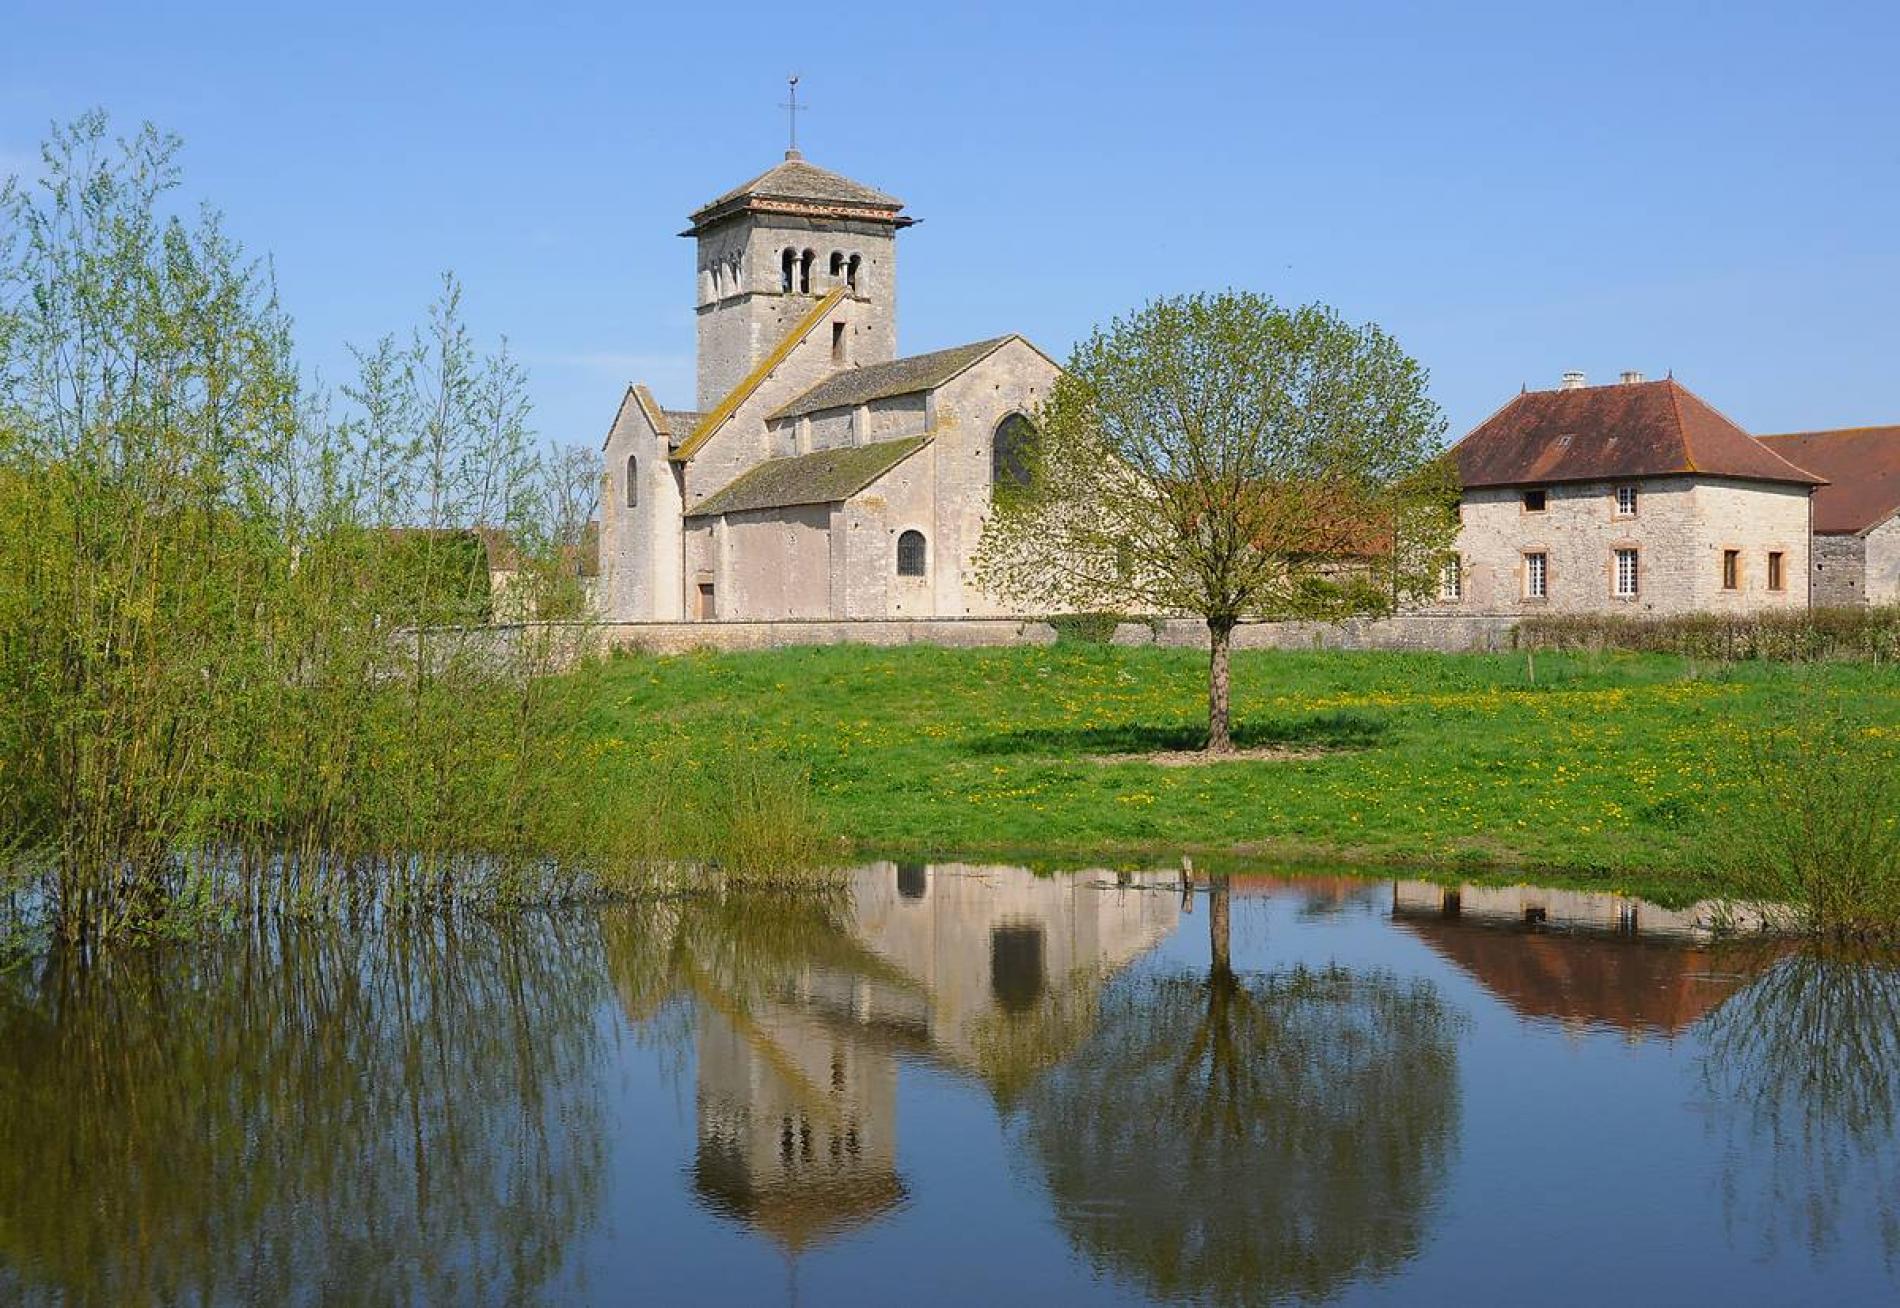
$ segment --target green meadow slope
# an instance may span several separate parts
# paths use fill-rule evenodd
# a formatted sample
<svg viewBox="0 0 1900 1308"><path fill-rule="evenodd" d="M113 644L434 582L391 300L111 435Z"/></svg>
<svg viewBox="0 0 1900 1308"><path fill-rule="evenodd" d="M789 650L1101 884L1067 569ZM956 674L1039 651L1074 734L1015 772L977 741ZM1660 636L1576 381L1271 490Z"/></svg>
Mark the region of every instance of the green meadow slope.
<svg viewBox="0 0 1900 1308"><path fill-rule="evenodd" d="M737 749L781 755L805 770L822 821L857 851L900 857L993 855L1040 863L1194 856L1256 865L1301 861L1402 863L1447 873L1536 876L1679 899L1722 889L1722 857L1758 797L1752 744L1775 724L1810 724L1846 711L1874 766L1893 766L1900 743L1900 673L1877 664L1696 664L1674 656L1538 655L1533 672L1523 655L1238 653L1233 676L1237 744L1282 755L1208 765L1158 766L1149 755L1198 746L1204 732L1205 656L1189 651L1068 645L1045 649L817 648L750 654L615 658L599 673L592 721L605 780L662 741L688 758Z"/></svg>

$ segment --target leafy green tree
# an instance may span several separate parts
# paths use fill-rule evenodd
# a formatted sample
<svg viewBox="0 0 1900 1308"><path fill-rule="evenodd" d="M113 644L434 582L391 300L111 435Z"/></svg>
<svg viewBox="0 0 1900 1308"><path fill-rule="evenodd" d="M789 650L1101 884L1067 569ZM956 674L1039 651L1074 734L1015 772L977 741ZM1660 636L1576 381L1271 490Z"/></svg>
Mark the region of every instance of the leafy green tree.
<svg viewBox="0 0 1900 1308"><path fill-rule="evenodd" d="M1286 309L1264 295L1228 292L1157 300L1082 341L1038 416L1036 439L1020 454L1021 475L998 486L976 564L981 583L993 593L1030 605L1201 617L1210 631L1209 751L1231 751L1228 666L1231 635L1242 620L1381 615L1435 590L1456 527L1456 489L1441 451L1445 422L1426 392L1427 372L1376 325L1352 327L1323 305Z"/></svg>
<svg viewBox="0 0 1900 1308"><path fill-rule="evenodd" d="M82 949L154 928L168 913L228 908L310 910L379 895L389 907L536 892L598 827L574 784L592 773L580 753L577 703L554 676L586 637L529 629L505 644L483 627L503 597L511 614L541 615L555 590L574 609L573 543L558 536L550 465L535 448L523 374L505 348L485 356L474 347L451 276L421 330L365 350L338 410L300 375L267 269L244 254L213 212L179 213L178 140L149 126L123 139L95 112L52 132L37 182L0 184L0 578L0 883L17 879L59 939Z"/></svg>

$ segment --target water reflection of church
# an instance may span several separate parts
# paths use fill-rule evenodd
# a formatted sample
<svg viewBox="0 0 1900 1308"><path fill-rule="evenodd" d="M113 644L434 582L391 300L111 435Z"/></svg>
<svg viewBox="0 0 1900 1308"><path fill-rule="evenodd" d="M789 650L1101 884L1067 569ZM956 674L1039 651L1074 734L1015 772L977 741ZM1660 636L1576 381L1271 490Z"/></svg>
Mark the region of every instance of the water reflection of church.
<svg viewBox="0 0 1900 1308"><path fill-rule="evenodd" d="M1174 928L1179 910L1173 876L1039 878L1021 869L884 863L855 873L846 927L859 950L818 948L764 997L728 1003L701 993L696 1008L698 1143L693 1180L701 1201L796 1252L878 1217L904 1202L896 1135L897 1067L902 1058L917 1058L978 1079L1003 1103L1088 1035L1101 988L1114 972L1153 947Z"/></svg>

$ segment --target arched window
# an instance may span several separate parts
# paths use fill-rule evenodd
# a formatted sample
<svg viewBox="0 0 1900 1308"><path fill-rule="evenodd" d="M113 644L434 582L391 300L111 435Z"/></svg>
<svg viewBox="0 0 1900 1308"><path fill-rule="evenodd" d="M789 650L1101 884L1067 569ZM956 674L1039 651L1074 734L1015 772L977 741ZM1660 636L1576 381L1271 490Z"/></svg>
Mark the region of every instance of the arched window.
<svg viewBox="0 0 1900 1308"><path fill-rule="evenodd" d="M783 251L781 265L782 274L781 279L781 292L790 293L794 290L797 264L797 254L795 250L788 248Z"/></svg>
<svg viewBox="0 0 1900 1308"><path fill-rule="evenodd" d="M625 478L625 503L628 508L637 507L638 503L637 457L631 455L627 458Z"/></svg>
<svg viewBox="0 0 1900 1308"><path fill-rule="evenodd" d="M847 262L845 275L847 287L855 293L859 288L861 261L861 256L853 253Z"/></svg>
<svg viewBox="0 0 1900 1308"><path fill-rule="evenodd" d="M812 267L815 261L815 253L811 250L806 248L799 260L799 291L803 293L810 293Z"/></svg>
<svg viewBox="0 0 1900 1308"><path fill-rule="evenodd" d="M899 535L897 546L897 575L904 577L922 577L926 575L926 539L920 531L907 530Z"/></svg>
<svg viewBox="0 0 1900 1308"><path fill-rule="evenodd" d="M734 254L728 262L727 282L729 293L736 294L743 290L743 262L741 256Z"/></svg>
<svg viewBox="0 0 1900 1308"><path fill-rule="evenodd" d="M1011 413L999 423L993 435L992 448L992 491L1003 488L1026 488L1031 482L1036 433L1032 424L1021 413Z"/></svg>
<svg viewBox="0 0 1900 1308"><path fill-rule="evenodd" d="M843 252L833 251L829 259L829 274L835 284L843 275L845 263Z"/></svg>

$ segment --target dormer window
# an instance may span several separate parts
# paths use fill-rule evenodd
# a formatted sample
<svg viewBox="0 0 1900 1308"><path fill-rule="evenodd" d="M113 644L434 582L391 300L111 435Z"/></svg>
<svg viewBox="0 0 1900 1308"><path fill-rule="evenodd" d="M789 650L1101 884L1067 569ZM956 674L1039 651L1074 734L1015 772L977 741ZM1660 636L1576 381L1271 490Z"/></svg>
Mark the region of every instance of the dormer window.
<svg viewBox="0 0 1900 1308"><path fill-rule="evenodd" d="M1547 507L1547 493L1546 489L1540 489L1524 490L1523 495L1523 507L1526 512L1540 513L1545 511Z"/></svg>

